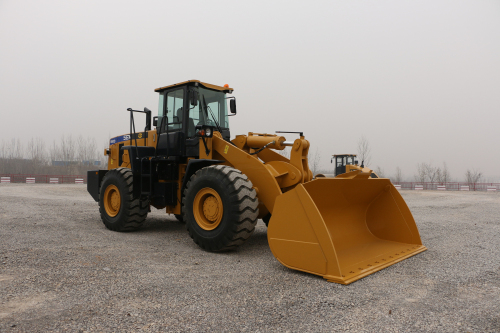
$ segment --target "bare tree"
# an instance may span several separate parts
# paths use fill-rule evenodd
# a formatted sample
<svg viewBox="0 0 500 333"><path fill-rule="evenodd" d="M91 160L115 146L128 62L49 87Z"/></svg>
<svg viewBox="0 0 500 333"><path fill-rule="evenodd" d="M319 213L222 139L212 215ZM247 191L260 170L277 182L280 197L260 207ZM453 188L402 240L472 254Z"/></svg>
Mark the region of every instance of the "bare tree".
<svg viewBox="0 0 500 333"><path fill-rule="evenodd" d="M443 162L443 167L441 172L442 182L449 182L451 181L451 177L448 169L447 166L446 162Z"/></svg>
<svg viewBox="0 0 500 333"><path fill-rule="evenodd" d="M450 178L447 170L439 168L440 167L435 167L430 163L417 163L417 173L414 178L418 182L443 182L444 177L443 175L446 171L446 179ZM446 169L446 164L445 167Z"/></svg>
<svg viewBox="0 0 500 333"><path fill-rule="evenodd" d="M58 146L57 145L55 140L54 140L51 147L49 152L51 163L52 163L55 161L62 160L62 154Z"/></svg>
<svg viewBox="0 0 500 333"><path fill-rule="evenodd" d="M8 172L6 170L8 161L7 158L7 147L6 143L2 140L0 144L0 173L4 173Z"/></svg>
<svg viewBox="0 0 500 333"><path fill-rule="evenodd" d="M21 139L17 139L13 138L14 139L11 139L10 147L8 147L8 153L7 157L10 159L15 159L13 160L19 159L23 159L24 157L24 147L20 140Z"/></svg>
<svg viewBox="0 0 500 333"><path fill-rule="evenodd" d="M7 150L7 155L8 159L7 168L9 173L16 173L21 174L26 172L26 167L24 161L23 161L25 153L24 147L20 139L16 139L12 138L10 145Z"/></svg>
<svg viewBox="0 0 500 333"><path fill-rule="evenodd" d="M0 144L0 158L2 159L7 158L7 146L3 139Z"/></svg>
<svg viewBox="0 0 500 333"><path fill-rule="evenodd" d="M438 167L437 166L434 170L436 176L434 180L440 183L444 183L449 182L451 177L450 176L449 170L448 170L446 162L443 162L443 164L442 168Z"/></svg>
<svg viewBox="0 0 500 333"><path fill-rule="evenodd" d="M438 183L442 183L443 182L442 178L443 179L442 169L438 167L437 166L435 170L436 176L436 180Z"/></svg>
<svg viewBox="0 0 500 333"><path fill-rule="evenodd" d="M394 182L402 182L403 180L402 171L400 167L398 167L400 166L396 167L396 172L394 178Z"/></svg>
<svg viewBox="0 0 500 333"><path fill-rule="evenodd" d="M97 144L94 138L89 138L87 144L87 159L96 161L99 160L98 155Z"/></svg>
<svg viewBox="0 0 500 333"><path fill-rule="evenodd" d="M418 163L417 166L417 173L415 176L415 180L418 182L426 182L427 172L426 164L424 163Z"/></svg>
<svg viewBox="0 0 500 333"><path fill-rule="evenodd" d="M374 171L375 171L376 174L381 178L385 178L385 173L383 169L379 166L377 166Z"/></svg>
<svg viewBox="0 0 500 333"><path fill-rule="evenodd" d="M318 148L317 147L313 155L311 157L311 153L308 154L309 167L313 175L315 175L316 171L318 171L321 158Z"/></svg>
<svg viewBox="0 0 500 333"><path fill-rule="evenodd" d="M433 182L437 180L438 173L441 171L438 172L438 168L437 168L433 166L429 163L423 163L424 167L426 171L426 177L428 178L429 182Z"/></svg>
<svg viewBox="0 0 500 333"><path fill-rule="evenodd" d="M54 141L47 149L44 140L40 138L31 138L25 145L18 139L14 139L6 141L0 141L0 173L7 174L11 173L24 174L83 174L88 170L107 167L106 158L102 153L102 149L97 149L96 139L79 136L76 141L70 136L62 136L61 140ZM55 164L51 161L61 161L62 163ZM100 161L100 163L93 163L96 161ZM109 144L106 142L105 147Z"/></svg>
<svg viewBox="0 0 500 333"><path fill-rule="evenodd" d="M465 174L466 182L469 183L477 183L482 178L483 174L478 170L472 169L473 170L467 169L466 173Z"/></svg>
<svg viewBox="0 0 500 333"><path fill-rule="evenodd" d="M42 172L47 162L45 147L44 141L40 138L33 138L28 142L27 149L27 156L30 161L31 167L29 173L38 173Z"/></svg>
<svg viewBox="0 0 500 333"><path fill-rule="evenodd" d="M358 157L361 162L365 166L370 165L371 159L371 148L367 139L365 136L362 136L358 142L357 147Z"/></svg>
<svg viewBox="0 0 500 333"><path fill-rule="evenodd" d="M88 160L88 153L87 140L81 135L80 134L76 140L76 159L81 163Z"/></svg>
<svg viewBox="0 0 500 333"><path fill-rule="evenodd" d="M70 162L75 160L76 155L75 142L70 134L67 136L63 136L60 142L60 148L62 155L64 161Z"/></svg>

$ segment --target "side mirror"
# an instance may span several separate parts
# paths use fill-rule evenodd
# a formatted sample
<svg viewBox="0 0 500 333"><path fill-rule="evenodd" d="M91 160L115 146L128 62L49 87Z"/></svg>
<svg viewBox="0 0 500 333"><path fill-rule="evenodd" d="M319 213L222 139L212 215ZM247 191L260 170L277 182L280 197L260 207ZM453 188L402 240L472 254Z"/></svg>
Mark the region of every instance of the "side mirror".
<svg viewBox="0 0 500 333"><path fill-rule="evenodd" d="M197 106L198 102L198 92L193 90L191 90L190 93L190 104L193 106Z"/></svg>
<svg viewBox="0 0 500 333"><path fill-rule="evenodd" d="M151 130L151 113L153 112L146 107L144 107L144 113L146 113L146 126L145 130L147 131Z"/></svg>
<svg viewBox="0 0 500 333"><path fill-rule="evenodd" d="M156 117L153 117L153 126L157 127L158 123L157 125L158 121L158 116L154 116Z"/></svg>
<svg viewBox="0 0 500 333"><path fill-rule="evenodd" d="M235 98L234 98L230 100L230 110L231 114L236 115L237 111L236 110L236 102Z"/></svg>

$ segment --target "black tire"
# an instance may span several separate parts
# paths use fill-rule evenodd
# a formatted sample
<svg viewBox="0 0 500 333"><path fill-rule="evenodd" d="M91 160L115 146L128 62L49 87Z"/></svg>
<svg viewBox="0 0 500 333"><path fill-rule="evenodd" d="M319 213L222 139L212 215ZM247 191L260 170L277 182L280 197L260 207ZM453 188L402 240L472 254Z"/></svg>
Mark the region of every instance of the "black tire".
<svg viewBox="0 0 500 333"><path fill-rule="evenodd" d="M246 241L254 231L259 211L257 195L250 180L238 170L228 166L219 165L202 168L193 174L188 182L184 191L183 210L183 215L189 235L193 238L194 242L204 249L210 251L225 251L234 249ZM205 191L216 192L215 196L219 196L222 206L220 221L212 231L202 227L203 223L196 220L193 206L197 205L199 212L201 205L195 204L195 198Z"/></svg>
<svg viewBox="0 0 500 333"><path fill-rule="evenodd" d="M133 193L133 176L131 170L127 168L117 168L107 172L101 184L99 200L99 209L103 223L109 229L115 231L131 231L140 228L145 220L149 210L149 205L147 201L141 201L140 198L134 198ZM119 195L119 200L114 201L115 205L113 207L111 196L115 195L115 199ZM109 193L105 192L109 187Z"/></svg>

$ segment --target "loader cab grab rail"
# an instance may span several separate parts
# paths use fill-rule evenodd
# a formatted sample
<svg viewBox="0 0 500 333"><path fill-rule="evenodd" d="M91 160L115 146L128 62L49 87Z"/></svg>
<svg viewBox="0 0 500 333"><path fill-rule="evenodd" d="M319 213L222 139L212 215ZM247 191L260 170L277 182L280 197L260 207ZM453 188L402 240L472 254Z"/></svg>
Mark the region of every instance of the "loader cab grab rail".
<svg viewBox="0 0 500 333"><path fill-rule="evenodd" d="M134 112L141 113L145 113L146 115L146 123L144 131L144 137L146 137L147 131L151 130L151 110L145 107L143 111L138 110L134 110L131 108L127 108L127 111L130 112L130 129L131 137L135 139L136 156L139 156L138 152L137 137L135 130L135 123L133 115Z"/></svg>

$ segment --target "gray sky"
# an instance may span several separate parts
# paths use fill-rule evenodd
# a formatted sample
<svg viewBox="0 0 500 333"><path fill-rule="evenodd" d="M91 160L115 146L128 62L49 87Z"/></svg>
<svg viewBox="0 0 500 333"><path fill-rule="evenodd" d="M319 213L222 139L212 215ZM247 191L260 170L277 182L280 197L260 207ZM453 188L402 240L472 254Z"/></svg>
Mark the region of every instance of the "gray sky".
<svg viewBox="0 0 500 333"><path fill-rule="evenodd" d="M253 1L244 3L233 1L42 1L0 0L0 139L42 137L49 143L65 134L91 136L103 143L110 137L129 132L127 107L141 109L146 106L157 113L158 96L154 88L191 79L222 85L228 82L237 98L238 116L230 118L232 136L249 132L303 131L314 149L318 148L322 156L321 167L330 167L330 154L356 153L356 143L363 134L372 146L372 167L380 166L388 175L394 174L396 166L401 167L405 177L413 177L418 162L427 162L439 165L446 162L453 177L461 180L468 167L483 171L487 180L500 180L500 150L500 1Z"/></svg>

